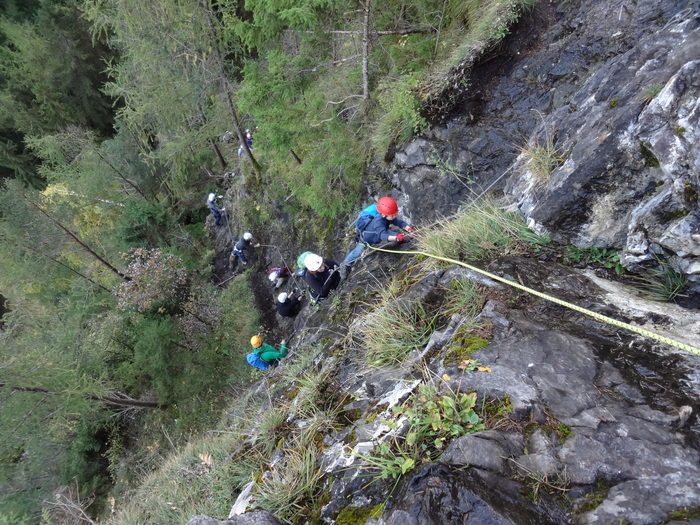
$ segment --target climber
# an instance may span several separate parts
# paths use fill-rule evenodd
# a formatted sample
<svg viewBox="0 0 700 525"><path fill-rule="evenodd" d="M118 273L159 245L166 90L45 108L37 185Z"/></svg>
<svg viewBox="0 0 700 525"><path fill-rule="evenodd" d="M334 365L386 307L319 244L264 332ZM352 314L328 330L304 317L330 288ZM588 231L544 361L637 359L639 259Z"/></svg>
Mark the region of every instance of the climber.
<svg viewBox="0 0 700 525"><path fill-rule="evenodd" d="M270 282L276 289L281 287L290 274L290 270L285 267L279 267L270 269L267 275Z"/></svg>
<svg viewBox="0 0 700 525"><path fill-rule="evenodd" d="M326 298L330 292L338 286L340 282L340 276L338 264L334 261L329 259L325 259L315 253L309 253L304 260L304 265L307 270L304 275L304 279L309 286L313 302Z"/></svg>
<svg viewBox="0 0 700 525"><path fill-rule="evenodd" d="M218 197L215 193L211 193L208 195L207 204L208 206L214 216L215 220L215 225L219 226L220 222L221 214L225 212L225 208L219 208L215 201L217 199L221 199L224 197L220 195Z"/></svg>
<svg viewBox="0 0 700 525"><path fill-rule="evenodd" d="M280 316L284 318L288 318L296 316L299 312L301 308L302 297L295 297L295 290L289 294L283 292L278 295L276 302L277 311Z"/></svg>
<svg viewBox="0 0 700 525"><path fill-rule="evenodd" d="M382 242L403 242L407 239L403 233L394 234L388 227L396 226L410 233L415 230L401 219L397 218L398 206L393 198L386 196L379 199L377 203L364 209L356 221L356 228L357 232L356 239L358 243L355 247L346 257L340 269L341 276L344 280L349 273L353 263L362 256L368 246Z"/></svg>
<svg viewBox="0 0 700 525"><path fill-rule="evenodd" d="M253 352L248 354L246 358L248 363L252 366L264 370L269 368L278 366L280 359L286 356L287 352L286 345L286 341L282 340L279 352L273 347L263 342L260 335L254 335L250 341L253 348Z"/></svg>
<svg viewBox="0 0 700 525"><path fill-rule="evenodd" d="M259 242L252 246L251 241L253 237L250 232L245 232L243 235L235 245L231 255L231 260L236 255L244 265L248 262L245 256L244 251L250 248L256 248L260 246Z"/></svg>

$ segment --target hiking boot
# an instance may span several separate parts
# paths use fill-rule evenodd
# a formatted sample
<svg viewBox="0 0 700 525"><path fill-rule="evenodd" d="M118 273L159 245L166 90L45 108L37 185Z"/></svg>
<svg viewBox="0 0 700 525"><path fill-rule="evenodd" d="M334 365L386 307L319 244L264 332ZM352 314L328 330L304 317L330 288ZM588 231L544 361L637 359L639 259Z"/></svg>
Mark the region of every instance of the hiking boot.
<svg viewBox="0 0 700 525"><path fill-rule="evenodd" d="M341 264L339 272L340 272L340 276L342 280L346 280L349 275L351 271L351 267L345 264Z"/></svg>

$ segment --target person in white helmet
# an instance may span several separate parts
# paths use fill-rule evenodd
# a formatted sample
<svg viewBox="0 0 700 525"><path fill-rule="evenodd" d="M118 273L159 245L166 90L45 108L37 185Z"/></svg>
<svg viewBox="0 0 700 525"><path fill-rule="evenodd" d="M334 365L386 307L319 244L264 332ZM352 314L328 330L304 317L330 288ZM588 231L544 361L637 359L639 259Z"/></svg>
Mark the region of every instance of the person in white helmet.
<svg viewBox="0 0 700 525"><path fill-rule="evenodd" d="M220 225L220 219L223 212L225 212L225 208L219 208L215 201L217 199L221 199L223 198L222 194L217 196L215 193L209 193L207 200L207 204L215 219L215 224L216 226Z"/></svg>
<svg viewBox="0 0 700 525"><path fill-rule="evenodd" d="M231 257L237 256L242 263L245 264L248 262L245 256L244 251L251 248L256 248L260 246L259 242L254 245L252 243L253 235L249 232L245 232L243 235L235 245L231 255Z"/></svg>
<svg viewBox="0 0 700 525"><path fill-rule="evenodd" d="M289 294L282 292L277 296L276 303L277 313L284 318L288 318L296 316L299 312L301 308L302 297L296 297L294 291Z"/></svg>
<svg viewBox="0 0 700 525"><path fill-rule="evenodd" d="M338 264L334 261L329 259L325 259L315 253L309 253L304 260L304 265L307 271L304 275L304 279L310 287L311 296L313 301L317 301L321 299L325 299L331 291L338 287L341 279Z"/></svg>

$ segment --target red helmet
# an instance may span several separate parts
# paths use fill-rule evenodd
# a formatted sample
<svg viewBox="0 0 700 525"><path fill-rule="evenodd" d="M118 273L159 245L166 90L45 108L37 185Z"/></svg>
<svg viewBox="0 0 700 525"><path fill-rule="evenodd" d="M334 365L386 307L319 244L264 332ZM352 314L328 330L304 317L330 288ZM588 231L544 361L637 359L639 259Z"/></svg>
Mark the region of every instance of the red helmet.
<svg viewBox="0 0 700 525"><path fill-rule="evenodd" d="M398 214L398 206L395 200L390 197L386 196L379 199L377 203L377 209L381 214L386 215L394 215Z"/></svg>

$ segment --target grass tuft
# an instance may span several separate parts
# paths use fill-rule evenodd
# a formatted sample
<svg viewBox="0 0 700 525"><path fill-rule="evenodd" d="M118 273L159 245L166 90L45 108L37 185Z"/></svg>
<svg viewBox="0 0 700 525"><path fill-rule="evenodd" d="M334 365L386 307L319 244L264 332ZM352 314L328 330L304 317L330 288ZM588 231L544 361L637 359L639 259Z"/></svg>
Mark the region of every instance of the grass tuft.
<svg viewBox="0 0 700 525"><path fill-rule="evenodd" d="M471 204L467 210L450 220L442 222L436 227L423 232L418 238L420 250L436 256L463 261L476 261L495 256L506 255L516 249L516 240L523 225L522 219L515 213L505 211L494 197L486 197L481 200ZM432 258L425 263L430 267L437 267L444 264Z"/></svg>
<svg viewBox="0 0 700 525"><path fill-rule="evenodd" d="M563 164L565 156L560 149L556 146L556 142L554 137L548 134L543 141L536 137L531 144L517 148L528 160L527 166L535 178L540 181L548 181L554 170Z"/></svg>

